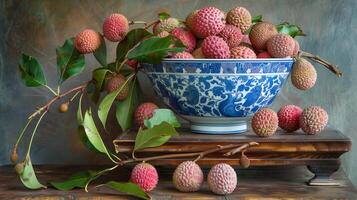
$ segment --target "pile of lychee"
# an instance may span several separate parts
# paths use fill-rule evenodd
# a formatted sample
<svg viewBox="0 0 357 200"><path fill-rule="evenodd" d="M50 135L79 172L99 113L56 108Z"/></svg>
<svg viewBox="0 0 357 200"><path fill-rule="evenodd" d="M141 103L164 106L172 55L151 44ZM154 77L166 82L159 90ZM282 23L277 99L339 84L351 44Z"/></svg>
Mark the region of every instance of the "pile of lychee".
<svg viewBox="0 0 357 200"><path fill-rule="evenodd" d="M253 117L251 123L252 129L258 136L263 137L267 137L271 136L276 132L279 127L287 132L292 132L296 131L301 128L306 134L310 135L314 135L320 133L326 126L328 122L328 114L322 107L318 106L309 106L303 110L299 107L295 105L286 105L281 107L277 114L274 110L268 108L264 108L257 112Z"/></svg>
<svg viewBox="0 0 357 200"><path fill-rule="evenodd" d="M200 167L196 162L192 161L185 161L180 164L175 170L173 174L172 179L173 183L177 190L184 192L194 192L199 190L204 181L204 175ZM208 186L213 193L221 195L231 194L235 189L237 185L237 175L233 167L225 163L220 163L213 166L210 170L207 177ZM146 192L152 191L157 185L159 180L159 176L157 171L154 166L148 163L141 163L136 165L133 169L131 173L130 181L138 185L142 189Z"/></svg>

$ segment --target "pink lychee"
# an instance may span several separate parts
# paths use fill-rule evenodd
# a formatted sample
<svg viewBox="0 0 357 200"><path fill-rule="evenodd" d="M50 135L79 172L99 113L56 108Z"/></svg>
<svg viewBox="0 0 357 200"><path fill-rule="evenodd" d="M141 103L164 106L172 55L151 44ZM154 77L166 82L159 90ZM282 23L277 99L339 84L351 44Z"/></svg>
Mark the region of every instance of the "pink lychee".
<svg viewBox="0 0 357 200"><path fill-rule="evenodd" d="M158 182L159 178L158 174L155 168L155 167L148 163L140 163L135 166L131 173L131 176L130 181L133 183L137 184L140 188L146 192L152 191L156 186Z"/></svg>
<svg viewBox="0 0 357 200"><path fill-rule="evenodd" d="M172 58L179 59L190 59L194 58L190 53L186 52L178 52L180 53L175 53L172 57Z"/></svg>
<svg viewBox="0 0 357 200"><path fill-rule="evenodd" d="M177 38L186 46L186 50L187 52L191 52L195 49L196 45L196 39L193 33L185 28L179 27L180 28L176 28L170 33Z"/></svg>
<svg viewBox="0 0 357 200"><path fill-rule="evenodd" d="M254 114L251 125L253 130L258 136L263 137L268 137L274 134L276 131L278 127L278 117L276 113L271 109L267 108L264 108Z"/></svg>
<svg viewBox="0 0 357 200"><path fill-rule="evenodd" d="M271 58L270 54L268 52L264 51L265 52L260 52L257 56L257 58Z"/></svg>
<svg viewBox="0 0 357 200"><path fill-rule="evenodd" d="M224 28L219 34L219 36L225 40L230 48L233 48L239 45L242 40L243 36L243 35L240 30L240 29L233 25L231 25L227 24Z"/></svg>
<svg viewBox="0 0 357 200"><path fill-rule="evenodd" d="M285 105L277 113L279 121L279 127L283 129L288 132L292 132L297 130L300 128L299 123L299 119L302 112L302 109L299 107L295 105Z"/></svg>
<svg viewBox="0 0 357 200"><path fill-rule="evenodd" d="M107 38L109 40L113 42L117 42L122 40L126 35L128 32L129 28L129 24L127 19L124 15L117 13L113 13L104 20L103 27L103 33L106 39Z"/></svg>
<svg viewBox="0 0 357 200"><path fill-rule="evenodd" d="M231 58L241 59L240 58L252 59L256 58L256 54L255 53L251 48L241 45L240 45L236 47L235 46L232 50L231 48Z"/></svg>
<svg viewBox="0 0 357 200"><path fill-rule="evenodd" d="M322 107L318 106L311 106L304 109L300 117L300 126L304 132L310 135L313 135L321 132L326 126L328 122L328 114Z"/></svg>
<svg viewBox="0 0 357 200"><path fill-rule="evenodd" d="M137 107L134 114L134 118L136 122L140 127L144 127L144 120L146 119L150 119L153 115L155 110L159 108L158 107L156 104L148 102L142 104Z"/></svg>
<svg viewBox="0 0 357 200"><path fill-rule="evenodd" d="M99 33L91 29L86 29L76 35L74 42L74 46L79 52L84 54L87 53L92 53L97 49L98 49L101 43L101 37Z"/></svg>
<svg viewBox="0 0 357 200"><path fill-rule="evenodd" d="M220 32L222 31L226 24L224 11L223 12L217 8L213 7L207 7L199 10L193 17L191 27L195 35L200 38L204 38L209 36L216 35Z"/></svg>
<svg viewBox="0 0 357 200"><path fill-rule="evenodd" d="M201 47L202 51L206 58L211 58L222 59L229 58L230 56L230 50L228 44L221 38L217 36L208 36L208 37L204 39Z"/></svg>

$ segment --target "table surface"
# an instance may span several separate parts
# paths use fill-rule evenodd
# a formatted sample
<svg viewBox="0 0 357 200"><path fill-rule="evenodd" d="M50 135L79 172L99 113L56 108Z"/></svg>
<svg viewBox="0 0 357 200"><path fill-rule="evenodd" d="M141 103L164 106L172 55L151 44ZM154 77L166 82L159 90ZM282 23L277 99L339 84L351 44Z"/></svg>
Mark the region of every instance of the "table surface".
<svg viewBox="0 0 357 200"><path fill-rule="evenodd" d="M150 196L154 199L269 199L357 199L357 192L342 170L340 170L332 176L342 184L339 186L308 186L305 184L313 175L304 167L288 167L282 167L258 168L241 170L237 169L238 179L238 186L232 195L220 196L212 194L209 190L206 181L200 191L193 193L180 193L172 186L171 179L172 170L160 168L160 178L159 185L154 191L150 192ZM102 183L100 181L95 183L90 188L90 192L87 193L80 189L76 189L71 191L58 191L51 188L43 190L32 191L25 188L20 181L13 170L10 166L0 167L0 199L99 199L134 199L120 194L105 188L94 188L94 185ZM99 166L36 166L37 176L42 183L49 181L59 181L63 180L71 174L78 171L92 169L103 169ZM121 168L104 177L104 181L109 180L124 181L128 180L129 169L125 168ZM208 170L204 170L206 174Z"/></svg>

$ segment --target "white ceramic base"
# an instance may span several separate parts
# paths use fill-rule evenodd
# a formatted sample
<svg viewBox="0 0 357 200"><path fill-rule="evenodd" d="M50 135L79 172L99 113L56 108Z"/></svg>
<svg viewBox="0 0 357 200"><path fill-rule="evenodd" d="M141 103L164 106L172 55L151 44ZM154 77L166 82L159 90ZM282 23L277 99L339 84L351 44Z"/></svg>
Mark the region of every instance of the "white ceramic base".
<svg viewBox="0 0 357 200"><path fill-rule="evenodd" d="M247 131L247 127L246 118L242 118L210 117L200 117L184 116L190 121L190 125L191 131L194 133L207 134L236 134L243 133Z"/></svg>

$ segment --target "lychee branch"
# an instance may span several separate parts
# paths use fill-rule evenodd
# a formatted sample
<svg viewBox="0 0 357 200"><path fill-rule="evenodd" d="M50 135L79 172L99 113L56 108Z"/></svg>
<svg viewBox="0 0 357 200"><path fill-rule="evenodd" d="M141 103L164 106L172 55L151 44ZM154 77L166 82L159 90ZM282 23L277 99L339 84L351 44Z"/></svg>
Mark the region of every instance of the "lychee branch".
<svg viewBox="0 0 357 200"><path fill-rule="evenodd" d="M156 20L152 22L145 26L144 29L148 29L149 28L155 24L159 22L160 22L160 20Z"/></svg>
<svg viewBox="0 0 357 200"><path fill-rule="evenodd" d="M140 24L144 24L146 26L147 23L144 21L129 21L129 25Z"/></svg>
<svg viewBox="0 0 357 200"><path fill-rule="evenodd" d="M233 149L230 151L224 154L224 156L231 156L237 153L243 151L241 150L245 150L249 147L259 145L259 143L255 142L250 142L248 143L243 145L237 148Z"/></svg>
<svg viewBox="0 0 357 200"><path fill-rule="evenodd" d="M243 150L255 145L259 145L258 144L257 142L250 142L242 145L232 144L231 144L220 146L220 145L212 149L209 149L205 151L192 153L191 153L169 154L165 155L142 158L139 158L135 157L131 159L121 161L117 164L122 165L124 165L129 163L138 162L146 162L154 160L164 159L175 158L179 158L198 157L194 160L195 162L207 155L213 153L228 149L230 149L234 148L235 152L236 153Z"/></svg>
<svg viewBox="0 0 357 200"><path fill-rule="evenodd" d="M320 57L316 55L314 55L310 53L302 51L299 51L299 55L303 57L306 57L324 66L339 77L343 76L342 75L342 72L334 65L325 60Z"/></svg>

